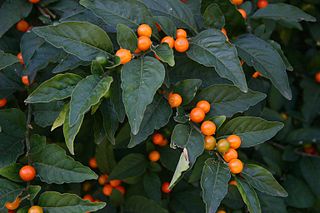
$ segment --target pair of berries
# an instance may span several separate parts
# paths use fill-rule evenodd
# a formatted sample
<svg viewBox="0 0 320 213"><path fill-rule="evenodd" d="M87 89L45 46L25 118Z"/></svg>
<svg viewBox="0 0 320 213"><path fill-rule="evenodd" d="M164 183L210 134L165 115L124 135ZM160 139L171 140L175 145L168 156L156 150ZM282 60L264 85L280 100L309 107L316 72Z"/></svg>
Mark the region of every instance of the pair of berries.
<svg viewBox="0 0 320 213"><path fill-rule="evenodd" d="M21 78L22 83L26 86L29 86L30 84L29 79L27 75L23 75ZM17 59L19 60L20 64L24 65L24 62L23 57L21 52L20 51L17 55Z"/></svg>
<svg viewBox="0 0 320 213"><path fill-rule="evenodd" d="M109 181L109 183L104 185L102 191L105 196L111 196L111 195L113 191L113 189L115 189L119 191L122 195L124 195L126 191L124 187L122 186L121 185L122 181L120 180L113 180Z"/></svg>
<svg viewBox="0 0 320 213"><path fill-rule="evenodd" d="M152 137L152 141L154 145L162 146L162 147L167 145L168 144L168 140L160 133L154 133Z"/></svg>
<svg viewBox="0 0 320 213"><path fill-rule="evenodd" d="M187 39L187 33L186 31L182 29L178 29L176 32L176 40L174 40L174 38L170 36L165 36L161 41L161 43L167 43L171 49L174 48L178 52L182 52L180 53L186 52L189 48L189 43Z"/></svg>
<svg viewBox="0 0 320 213"><path fill-rule="evenodd" d="M21 201L20 197L18 197L12 202L7 202L6 201L5 206L8 210L8 212L14 212L14 210L18 209L22 200ZM28 213L43 213L43 208L39 206L33 206L29 208Z"/></svg>

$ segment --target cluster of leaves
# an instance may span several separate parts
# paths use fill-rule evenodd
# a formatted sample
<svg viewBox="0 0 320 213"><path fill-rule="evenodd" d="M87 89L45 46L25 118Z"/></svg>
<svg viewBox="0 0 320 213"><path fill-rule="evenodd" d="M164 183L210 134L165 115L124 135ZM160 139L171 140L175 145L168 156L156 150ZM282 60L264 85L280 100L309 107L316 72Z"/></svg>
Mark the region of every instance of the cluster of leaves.
<svg viewBox="0 0 320 213"><path fill-rule="evenodd" d="M230 1L208 0L181 1L177 0L42 0L38 5L33 5L24 0L2 0L0 6L0 97L9 100L6 108L0 110L0 212L6 212L5 203L12 201L18 196L25 197L18 212L26 212L33 202L44 208L45 212L151 212L216 212L218 208L240 212L245 208L252 212L300 212L305 208L315 209L320 196L319 186L320 168L317 143L320 139L319 128L320 86L314 82L313 75L320 67L317 47L320 43L319 23L308 24L303 32L303 21L316 22L315 18L304 11L316 16L320 15L318 2L294 5L272 0L266 8L258 9L255 1L245 1L240 7L246 11L248 18L244 19ZM200 99L211 103L211 110L205 117L217 125L216 139L224 138L232 134L240 135L242 142L238 157L246 164L241 175L231 174L226 163L216 153L204 151L204 139L197 125L189 121L188 113ZM135 52L137 45L136 28L143 23L149 24L153 29L151 50L135 56L129 63L122 66L114 51L121 47ZM176 28L184 28L188 33L190 48L186 53L176 53L166 44L160 44L160 38L166 35L175 37ZM123 181L127 192L124 196L115 190L110 197L104 196L96 181L98 174L109 174L109 180L118 179ZM37 170L37 179L26 185L19 177L19 168L30 162ZM170 146L158 147L151 143L151 136L156 130L170 139ZM171 109L166 99L169 91L182 95L182 105L176 109ZM21 18L31 22L33 29L25 33L17 32L14 26ZM146 156L155 149L161 153L160 162L150 162ZM168 195L161 194L161 183L169 180L173 191ZM94 171L85 165L94 155L99 167ZM91 193L99 202L84 201L79 196ZM32 84L25 88L19 79L26 74ZM25 65L20 64L15 55L21 50ZM257 70L263 76L255 80L250 76ZM96 57L105 57L106 63L100 64ZM229 39L221 31L222 27L227 29ZM236 186L228 184L231 179L236 181ZM163 30L158 32L156 22Z"/></svg>

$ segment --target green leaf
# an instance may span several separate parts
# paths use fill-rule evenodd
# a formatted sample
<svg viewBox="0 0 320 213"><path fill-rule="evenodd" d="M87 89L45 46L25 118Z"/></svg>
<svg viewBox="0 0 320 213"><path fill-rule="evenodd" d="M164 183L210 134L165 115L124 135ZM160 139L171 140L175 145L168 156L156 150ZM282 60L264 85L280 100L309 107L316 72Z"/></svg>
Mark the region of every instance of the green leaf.
<svg viewBox="0 0 320 213"><path fill-rule="evenodd" d="M218 4L214 3L211 3L206 9L204 12L203 16L204 18L204 23L207 28L213 28L220 29L224 27L225 25L225 18L223 13L220 8Z"/></svg>
<svg viewBox="0 0 320 213"><path fill-rule="evenodd" d="M214 67L217 73L223 78L225 78L233 82L241 91L246 92L248 91L248 89L244 73L239 60L237 51L235 47L230 43L226 42L226 37L220 30L212 29L207 30L203 31L193 38L190 43L190 47L187 53L188 57L202 65L209 67Z"/></svg>
<svg viewBox="0 0 320 213"><path fill-rule="evenodd" d="M289 85L288 78L286 71L286 65L276 49L269 43L251 34L247 34L239 37L235 42L239 55L249 66L253 66L255 70L259 71L265 77L271 80L273 84L280 92L287 99L291 100L292 96L292 93Z"/></svg>
<svg viewBox="0 0 320 213"><path fill-rule="evenodd" d="M67 73L65 74L58 74L50 79L44 82L31 93L25 101L27 103L48 103L53 101L62 100L67 98L70 97L72 92L77 84L82 78L81 76L71 73Z"/></svg>
<svg viewBox="0 0 320 213"><path fill-rule="evenodd" d="M69 104L65 104L60 112L58 116L54 122L52 126L51 131L52 131L57 128L63 125L65 121L67 114L69 110L70 105Z"/></svg>
<svg viewBox="0 0 320 213"><path fill-rule="evenodd" d="M276 180L269 171L262 167L254 164L246 164L244 169L241 174L247 181L253 187L261 192L273 196L286 197L289 195L288 194L283 188Z"/></svg>
<svg viewBox="0 0 320 213"><path fill-rule="evenodd" d="M1 70L11 65L19 62L16 56L12 55L13 54L6 53L0 50L0 70Z"/></svg>
<svg viewBox="0 0 320 213"><path fill-rule="evenodd" d="M104 173L106 174L110 174L110 173L115 166L116 164L116 162L112 145L107 141L106 140L97 145L96 150L95 158L96 158L99 170Z"/></svg>
<svg viewBox="0 0 320 213"><path fill-rule="evenodd" d="M115 28L117 24L123 24L133 29L137 29L140 24L146 23L148 19L151 19L151 15L150 13L144 4L138 1L134 0L129 1L123 0L80 0L80 4L91 11L105 22Z"/></svg>
<svg viewBox="0 0 320 213"><path fill-rule="evenodd" d="M104 71L103 67L98 61L94 60L93 60L91 64L91 73L94 75L103 75Z"/></svg>
<svg viewBox="0 0 320 213"><path fill-rule="evenodd" d="M78 83L74 89L71 96L70 108L69 121L69 126L74 126L78 122L80 117L81 117L93 106L98 103L103 96L107 93L113 80L112 77L108 76L101 78L95 75L90 75L85 78Z"/></svg>
<svg viewBox="0 0 320 213"><path fill-rule="evenodd" d="M302 113L304 118L307 123L310 123L319 115L320 111L320 88L318 84L313 81L305 79L301 81L300 86L303 90L303 98Z"/></svg>
<svg viewBox="0 0 320 213"><path fill-rule="evenodd" d="M24 187L21 186L8 180L0 178L0 208L4 206L6 202L13 202L22 192L24 188Z"/></svg>
<svg viewBox="0 0 320 213"><path fill-rule="evenodd" d="M135 135L138 133L143 119L143 116L147 106L151 103L156 92L160 87L164 80L165 74L165 70L163 66L157 59L147 56L147 57L136 59L124 65L121 74L121 78L122 82L121 84L123 101L128 118L131 128L131 132Z"/></svg>
<svg viewBox="0 0 320 213"><path fill-rule="evenodd" d="M160 2L156 0L141 0L149 9L153 11L153 14L170 18L176 25L177 27L181 28L185 28L190 30L194 32L197 32L196 22L195 21L192 12L186 5L179 1L165 0L163 0Z"/></svg>
<svg viewBox="0 0 320 213"><path fill-rule="evenodd" d="M28 193L30 194L30 198L28 199L32 200L35 199L35 198L41 190L41 186L35 185L30 185L28 189Z"/></svg>
<svg viewBox="0 0 320 213"><path fill-rule="evenodd" d="M123 24L118 24L117 27L117 41L120 47L126 49L131 50L129 51L133 52L137 49L137 45L138 41L137 37L135 33L132 29L127 26Z"/></svg>
<svg viewBox="0 0 320 213"><path fill-rule="evenodd" d="M304 128L296 129L292 131L290 131L286 138L286 141L291 144L296 145L298 145L310 143L318 143L320 140L320 128L317 128L313 127L311 128Z"/></svg>
<svg viewBox="0 0 320 213"><path fill-rule="evenodd" d="M66 52L76 56L84 61L92 61L96 56L101 55L106 56L108 59L112 56L109 54L113 52L113 46L111 41L106 32L97 26L88 22L65 22L52 26L34 27L32 31L44 39L49 43L58 48L62 48Z"/></svg>
<svg viewBox="0 0 320 213"><path fill-rule="evenodd" d="M134 177L141 175L145 172L148 162L145 157L145 156L141 154L132 153L125 156L125 157L121 159L112 171L109 177L110 180L114 179L118 179L122 180L127 178Z"/></svg>
<svg viewBox="0 0 320 213"><path fill-rule="evenodd" d="M177 36L176 35L176 28L175 24L169 17L163 16L154 16L154 21L160 26L162 31L167 35L173 37Z"/></svg>
<svg viewBox="0 0 320 213"><path fill-rule="evenodd" d="M146 173L143 178L143 184L144 190L149 198L157 202L159 202L161 199L161 193L160 188L161 190L161 181L159 177L156 173Z"/></svg>
<svg viewBox="0 0 320 213"><path fill-rule="evenodd" d="M126 201L125 206L124 208L125 212L136 213L148 212L159 213L168 213L168 211L160 206L159 204L154 201L153 201L142 196L140 196L134 195L136 196L132 196Z"/></svg>
<svg viewBox="0 0 320 213"><path fill-rule="evenodd" d="M143 118L139 132L135 135L134 136L131 132L131 138L128 147L131 148L139 144L145 140L146 140L148 136L152 134L154 131L159 129L166 125L169 121L170 118L172 114L172 110L170 106L168 104L167 100L160 96L161 95L156 94L153 101L150 105L148 105L143 117Z"/></svg>
<svg viewBox="0 0 320 213"><path fill-rule="evenodd" d="M59 112L62 110L64 103L63 101L53 101L55 102L45 103L33 104L33 108L32 115L33 113L35 123L40 126L44 128L53 124L55 120L59 116Z"/></svg>
<svg viewBox="0 0 320 213"><path fill-rule="evenodd" d="M196 96L195 101L206 100L211 104L211 110L207 115L210 119L211 117L224 115L230 117L237 113L241 112L241 113L249 109L250 107L255 105L261 101L266 98L266 95L260 92L254 91L249 89L247 93L242 92L236 87L232 85L222 84L216 84L211 86L204 89Z"/></svg>
<svg viewBox="0 0 320 213"><path fill-rule="evenodd" d="M38 175L43 182L50 184L55 183L55 184L70 183L78 183L82 182L86 180L97 179L97 175L89 168L76 161L71 157L66 155L66 153L64 149L55 144L46 144L45 138L34 134L31 138L31 150L30 155L32 159Z"/></svg>
<svg viewBox="0 0 320 213"><path fill-rule="evenodd" d="M248 209L250 213L262 213L259 199L254 189L245 181L241 178L237 178L236 176L237 186L237 187L241 195L243 200L247 206Z"/></svg>
<svg viewBox="0 0 320 213"><path fill-rule="evenodd" d="M295 177L289 174L283 184L288 193L288 197L285 200L287 205L297 208L309 208L314 205L315 199L315 198L313 194L307 184L302 180Z"/></svg>
<svg viewBox="0 0 320 213"><path fill-rule="evenodd" d="M261 9L257 10L251 17L251 18L255 19L259 18L268 19L279 21L282 20L288 22L299 22L303 21L314 22L316 21L316 18L306 13L300 9L292 5L287 4L283 3L276 3L274 4L269 4L268 7Z"/></svg>
<svg viewBox="0 0 320 213"><path fill-rule="evenodd" d="M121 70L117 69L112 72L113 82L111 85L110 90L110 99L113 105L117 115L119 122L123 122L125 118L125 110L124 105L122 100L122 96L121 81L120 71Z"/></svg>
<svg viewBox="0 0 320 213"><path fill-rule="evenodd" d="M20 155L24 153L24 142L26 126L26 121L24 113L18 109L12 109L0 110L0 142L1 140L0 147L1 159L0 164L0 168L7 166L13 163L17 160Z"/></svg>
<svg viewBox="0 0 320 213"><path fill-rule="evenodd" d="M171 49L167 43L162 43L154 49L153 50L158 57L160 58L160 60L166 63L168 63L169 66L173 67L175 64L174 58L174 54L173 49Z"/></svg>
<svg viewBox="0 0 320 213"><path fill-rule="evenodd" d="M104 100L99 108L102 115L103 121L103 125L106 135L107 139L113 144L115 144L115 134L118 128L118 121L117 116L115 110L113 106L109 100Z"/></svg>
<svg viewBox="0 0 320 213"><path fill-rule="evenodd" d="M28 16L32 9L32 4L24 0L18 0L14 1L3 1L0 10L0 38L15 24L22 19Z"/></svg>
<svg viewBox="0 0 320 213"><path fill-rule="evenodd" d="M274 121L268 121L258 117L242 116L233 119L223 125L219 131L219 136L235 134L241 137L241 147L245 148L246 147L251 147L262 143L270 139L276 135L283 127L283 123Z"/></svg>
<svg viewBox="0 0 320 213"><path fill-rule="evenodd" d="M174 86L173 92L176 93L180 94L182 97L183 102L182 103L183 105L187 105L188 104L192 101L196 94L198 90L201 86L202 85L202 81L199 79L187 79L176 83Z"/></svg>
<svg viewBox="0 0 320 213"><path fill-rule="evenodd" d="M318 158L308 157L301 157L303 158L299 161L299 165L301 172L302 175L308 184L311 190L318 196L320 195L320 184L318 180L319 180L320 176L320 161Z"/></svg>
<svg viewBox="0 0 320 213"><path fill-rule="evenodd" d="M263 213L275 213L273 212L282 213L286 213L288 212L287 207L285 203L284 198L278 197L269 196L265 194L259 193L258 192L259 201L260 199L261 208Z"/></svg>
<svg viewBox="0 0 320 213"><path fill-rule="evenodd" d="M12 181L17 182L22 182L22 181L19 175L19 172L22 167L22 165L20 164L14 163L10 165L2 168L0 170L0 175Z"/></svg>
<svg viewBox="0 0 320 213"><path fill-rule="evenodd" d="M184 172L193 167L194 164L199 156L203 153L204 149L204 138L202 134L196 129L188 125L181 124L177 124L174 129L172 133L171 140L171 147L178 147L183 149L179 161L172 179L170 185L170 189L174 186L182 176Z"/></svg>
<svg viewBox="0 0 320 213"><path fill-rule="evenodd" d="M40 197L38 202L41 207L43 207L44 211L50 213L83 213L87 212L96 211L105 207L106 204L103 202L91 202L87 200L83 200L75 194L71 194L67 193L61 194L57 192L52 191L48 191L43 193L42 193Z"/></svg>
<svg viewBox="0 0 320 213"><path fill-rule="evenodd" d="M230 171L228 167L224 162L210 158L206 160L203 169L201 177L201 187L203 191L203 199L206 205L206 212L210 213L212 212L216 212L221 202L226 195L228 191L228 182L231 177Z"/></svg>
<svg viewBox="0 0 320 213"><path fill-rule="evenodd" d="M285 55L281 48L281 45L275 41L271 40L267 41L272 45L274 49L276 49L280 56L282 57L283 61L286 65L286 69L290 71L293 71L294 68L293 67L290 63L286 56Z"/></svg>

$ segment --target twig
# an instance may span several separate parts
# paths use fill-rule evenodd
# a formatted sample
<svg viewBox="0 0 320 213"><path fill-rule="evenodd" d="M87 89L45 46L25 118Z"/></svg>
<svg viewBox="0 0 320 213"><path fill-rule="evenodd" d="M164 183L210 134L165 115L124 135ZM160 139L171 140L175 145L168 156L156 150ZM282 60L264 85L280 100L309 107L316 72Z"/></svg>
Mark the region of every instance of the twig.
<svg viewBox="0 0 320 213"><path fill-rule="evenodd" d="M295 148L297 149L294 149L294 152L299 155L302 156L304 156L316 158L320 158L320 156L318 155L314 155L307 153L299 151L299 148ZM287 148L283 145L279 144L269 141L268 143L269 143L273 146L282 150L284 150Z"/></svg>
<svg viewBox="0 0 320 213"><path fill-rule="evenodd" d="M30 132L32 129L31 123L32 115L32 108L30 104L28 104L27 111L26 129L25 138L26 151L26 155L28 162L29 166L31 163L31 159L29 155L30 149ZM29 180L27 183L27 186L25 190L28 191L30 187L31 184ZM34 204L32 199L29 199L31 207Z"/></svg>

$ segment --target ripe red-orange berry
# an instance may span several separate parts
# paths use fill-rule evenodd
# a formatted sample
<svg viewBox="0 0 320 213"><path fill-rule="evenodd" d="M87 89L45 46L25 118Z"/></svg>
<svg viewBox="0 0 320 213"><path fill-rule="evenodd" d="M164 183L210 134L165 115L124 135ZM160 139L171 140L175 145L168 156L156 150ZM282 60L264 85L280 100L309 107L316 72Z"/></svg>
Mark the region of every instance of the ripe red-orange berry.
<svg viewBox="0 0 320 213"><path fill-rule="evenodd" d="M177 29L176 34L176 38L187 38L187 32L183 29Z"/></svg>
<svg viewBox="0 0 320 213"><path fill-rule="evenodd" d="M21 77L22 82L25 86L29 86L30 84L29 79L27 75L25 75Z"/></svg>
<svg viewBox="0 0 320 213"><path fill-rule="evenodd" d="M7 103L7 99L5 98L1 99L0 100L0 108L5 107Z"/></svg>
<svg viewBox="0 0 320 213"><path fill-rule="evenodd" d="M18 208L21 202L21 200L18 196L13 202L7 202L5 203L5 207L9 210L14 210Z"/></svg>
<svg viewBox="0 0 320 213"><path fill-rule="evenodd" d="M152 43L151 39L149 37L145 36L142 36L138 38L138 49L142 50L140 51L145 51L149 49L151 47Z"/></svg>
<svg viewBox="0 0 320 213"><path fill-rule="evenodd" d="M152 140L153 144L158 145L162 143L164 139L163 135L160 133L155 133L154 135L153 133Z"/></svg>
<svg viewBox="0 0 320 213"><path fill-rule="evenodd" d="M92 202L96 201L95 200L92 195L88 194L87 194L83 196L83 200L88 200Z"/></svg>
<svg viewBox="0 0 320 213"><path fill-rule="evenodd" d="M190 113L190 120L196 123L199 123L203 121L205 117L205 111L204 113L203 109L197 107L193 109L192 110Z"/></svg>
<svg viewBox="0 0 320 213"><path fill-rule="evenodd" d="M160 158L160 153L157 151L153 151L149 153L149 160L152 162L157 162Z"/></svg>
<svg viewBox="0 0 320 213"><path fill-rule="evenodd" d="M175 93L171 93L168 98L168 102L171 107L171 108L175 108L180 106L181 105L183 100L182 101L182 97L179 94Z"/></svg>
<svg viewBox="0 0 320 213"><path fill-rule="evenodd" d="M317 72L315 75L315 81L318 83L320 83L320 72Z"/></svg>
<svg viewBox="0 0 320 213"><path fill-rule="evenodd" d="M230 162L231 160L236 159L238 158L238 154L236 150L232 148L231 148L226 152L224 153L223 157L226 162Z"/></svg>
<svg viewBox="0 0 320 213"><path fill-rule="evenodd" d="M236 149L238 149L240 147L241 143L241 138L239 136L235 135L231 135L226 138L226 139L229 143L231 148Z"/></svg>
<svg viewBox="0 0 320 213"><path fill-rule="evenodd" d="M242 172L243 168L243 164L241 160L237 159L234 159L230 161L228 165L230 170L233 174L238 174Z"/></svg>
<svg viewBox="0 0 320 213"><path fill-rule="evenodd" d="M30 181L34 179L36 175L36 171L34 167L29 165L26 165L22 167L19 172L19 175L22 180L26 182Z"/></svg>
<svg viewBox="0 0 320 213"><path fill-rule="evenodd" d="M245 10L240 8L239 10L238 8L239 13L241 14L244 19L248 18L247 17L247 14Z"/></svg>
<svg viewBox="0 0 320 213"><path fill-rule="evenodd" d="M103 194L107 196L110 196L112 193L113 187L109 184L108 184L104 186L102 190Z"/></svg>
<svg viewBox="0 0 320 213"><path fill-rule="evenodd" d="M202 134L207 135L205 136L210 136L215 134L216 130L216 125L211 121L204 121L201 125L201 130Z"/></svg>
<svg viewBox="0 0 320 213"><path fill-rule="evenodd" d="M268 1L266 0L259 0L257 3L257 7L260 9L262 9L268 6Z"/></svg>
<svg viewBox="0 0 320 213"><path fill-rule="evenodd" d="M161 41L161 43L167 43L171 49L173 48L175 43L174 39L170 36L168 36L164 37Z"/></svg>
<svg viewBox="0 0 320 213"><path fill-rule="evenodd" d="M116 57L117 55L120 59L120 62L121 64L125 64L131 61L132 57L132 55L130 51L126 49L120 48L116 53Z"/></svg>
<svg viewBox="0 0 320 213"><path fill-rule="evenodd" d="M167 194L171 192L170 188L169 190L170 183L168 182L164 182L162 185L161 190L162 188L162 192Z"/></svg>
<svg viewBox="0 0 320 213"><path fill-rule="evenodd" d="M137 32L138 36L140 37L142 36L151 37L152 33L152 28L147 24L142 24L138 27Z"/></svg>
<svg viewBox="0 0 320 213"><path fill-rule="evenodd" d="M29 208L28 213L43 213L43 208L39 206L33 206Z"/></svg>
<svg viewBox="0 0 320 213"><path fill-rule="evenodd" d="M22 54L20 51L17 55L17 59L19 60L20 64L24 64L24 60L23 59Z"/></svg>
<svg viewBox="0 0 320 213"><path fill-rule="evenodd" d="M116 190L120 191L121 194L124 195L126 191L124 187L122 186L116 186L115 189L118 189Z"/></svg>
<svg viewBox="0 0 320 213"><path fill-rule="evenodd" d="M28 31L30 26L28 22L24 20L20 20L16 25L16 29L19 31L23 32L27 32Z"/></svg>
<svg viewBox="0 0 320 213"><path fill-rule="evenodd" d="M106 184L108 179L108 175L104 174L100 175L98 179L98 183L101 185L105 185Z"/></svg>
<svg viewBox="0 0 320 213"><path fill-rule="evenodd" d="M176 51L181 53L186 52L189 48L189 43L187 39L182 37L181 37L179 38L178 38L175 40L174 47Z"/></svg>
<svg viewBox="0 0 320 213"><path fill-rule="evenodd" d="M35 4L39 3L41 1L39 0L29 0L30 3Z"/></svg>
<svg viewBox="0 0 320 213"><path fill-rule="evenodd" d="M118 186L123 182L120 180L114 179L116 180L112 180L109 182L112 187L114 187Z"/></svg>
<svg viewBox="0 0 320 213"><path fill-rule="evenodd" d="M97 163L96 158L91 158L89 161L89 166L93 169L94 169L98 168L98 164Z"/></svg>
<svg viewBox="0 0 320 213"><path fill-rule="evenodd" d="M196 106L197 107L203 109L204 112L207 113L210 111L211 106L209 102L205 100L202 100L198 102Z"/></svg>

